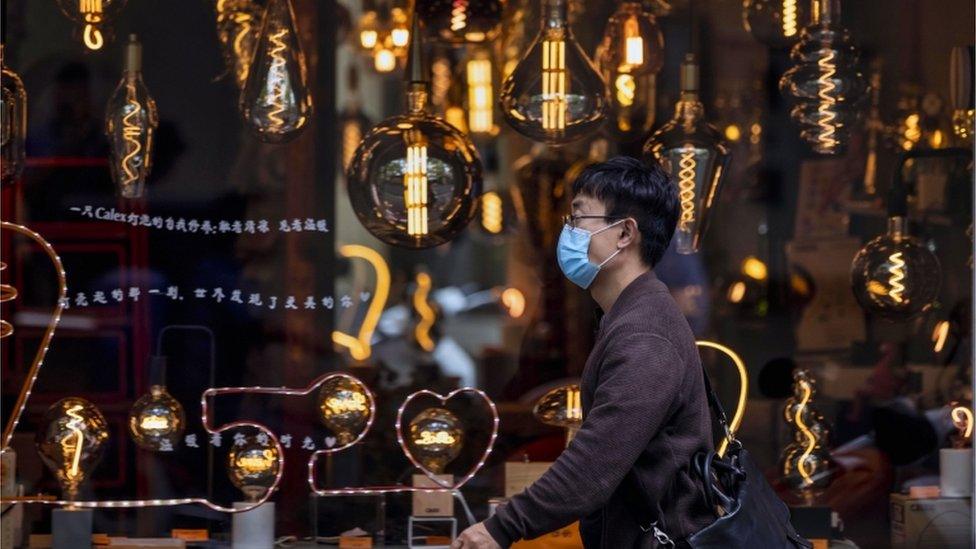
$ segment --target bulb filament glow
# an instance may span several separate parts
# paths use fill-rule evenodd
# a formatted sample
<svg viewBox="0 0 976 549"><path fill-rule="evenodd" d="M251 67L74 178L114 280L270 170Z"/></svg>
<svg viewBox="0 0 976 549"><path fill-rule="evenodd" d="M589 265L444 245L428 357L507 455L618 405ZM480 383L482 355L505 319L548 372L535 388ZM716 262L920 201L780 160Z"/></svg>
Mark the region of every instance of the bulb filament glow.
<svg viewBox="0 0 976 549"><path fill-rule="evenodd" d="M567 102L566 98L567 86L567 73L565 61L566 42L560 38L555 40L544 40L542 44L542 93L543 97L542 112L542 125L544 130L551 130L560 131L566 129Z"/></svg>
<svg viewBox="0 0 976 549"><path fill-rule="evenodd" d="M628 71L631 68L640 66L644 63L643 54L643 40L640 35L638 22L636 17L630 16L624 24L625 48L624 62Z"/></svg>
<svg viewBox="0 0 976 549"><path fill-rule="evenodd" d="M972 436L973 430L973 425L974 417L972 411L968 408L964 406L957 406L952 410L950 415L954 425L957 430L959 435L963 440L968 439Z"/></svg>
<svg viewBox="0 0 976 549"><path fill-rule="evenodd" d="M525 308L525 298L521 291L516 288L506 288L501 295L502 304L508 309L509 316L513 318L519 318L524 314Z"/></svg>
<svg viewBox="0 0 976 549"><path fill-rule="evenodd" d="M940 353L944 348L947 341L950 330L950 322L947 320L943 320L938 322L932 334L933 349L935 353Z"/></svg>
<svg viewBox="0 0 976 549"><path fill-rule="evenodd" d="M428 352L432 352L435 347L435 343L431 337L430 332L436 319L436 313L427 301L432 286L432 282L430 277L427 273L421 272L416 276L417 288L413 296L413 304L415 309L421 318L417 324L414 331L416 340L422 349Z"/></svg>
<svg viewBox="0 0 976 549"><path fill-rule="evenodd" d="M889 271L890 277L888 282L890 287L888 293L891 299L897 303L901 303L904 301L903 294L906 288L903 282L905 278L905 269L906 263L903 258L902 252L895 252L888 257L891 264Z"/></svg>
<svg viewBox="0 0 976 549"><path fill-rule="evenodd" d="M482 227L491 234L499 234L503 228L503 206L501 197L495 191L489 191L482 196L481 203L481 219Z"/></svg>
<svg viewBox="0 0 976 549"><path fill-rule="evenodd" d="M123 173L123 180L119 182L123 189L130 188L137 183L139 175L136 171L138 162L137 155L143 150L139 140L142 130L136 120L143 109L136 100L136 92L134 83L129 82L127 86L127 114L122 117L122 133L126 146L126 153L121 161L121 165Z"/></svg>
<svg viewBox="0 0 976 549"><path fill-rule="evenodd" d="M566 396L567 400L566 405L566 416L567 420L582 420L582 412L580 390L575 387L571 387L566 392Z"/></svg>
<svg viewBox="0 0 976 549"><path fill-rule="evenodd" d="M354 257L366 260L374 269L376 280L375 290L357 335L353 336L338 330L334 331L332 335L333 342L349 349L350 356L354 359L360 361L368 359L371 355L371 339L389 295L391 277L389 269L382 255L368 247L360 245L344 245L338 250L342 256L348 258Z"/></svg>
<svg viewBox="0 0 976 549"><path fill-rule="evenodd" d="M493 126L493 103L492 98L493 94L491 72L491 61L487 59L471 59L466 66L469 110L468 115L468 129L473 133L491 133Z"/></svg>
<svg viewBox="0 0 976 549"><path fill-rule="evenodd" d="M786 37L792 37L796 35L798 31L798 15L797 0L783 0L782 22L783 34Z"/></svg>
<svg viewBox="0 0 976 549"><path fill-rule="evenodd" d="M83 450L84 434L80 426L84 425L84 418L78 414L84 408L80 405L74 405L65 412L71 418L66 425L66 428L72 431L73 437L71 438L65 437L62 442L62 447L66 455L71 455L71 463L65 474L69 480L73 480L78 477L80 460Z"/></svg>
<svg viewBox="0 0 976 549"><path fill-rule="evenodd" d="M802 391L801 401L797 405L795 409L794 416L795 423L805 440L803 451L797 463L797 469L803 480L803 485L806 486L812 484L812 479L807 462L817 444L817 440L815 436L809 428L804 422L803 417L812 394L812 388L809 382L805 380L798 380Z"/></svg>
<svg viewBox="0 0 976 549"><path fill-rule="evenodd" d="M236 461L236 466L249 474L261 473L270 469L276 461L275 455L273 451L269 449L265 449L260 456L253 456L251 455L239 457Z"/></svg>
<svg viewBox="0 0 976 549"><path fill-rule="evenodd" d="M361 412L367 410L367 400L364 394L354 393L347 397L341 398L332 397L326 401L326 405L330 411L336 414L341 414L349 412Z"/></svg>
<svg viewBox="0 0 976 549"><path fill-rule="evenodd" d="M426 141L423 135L419 130L414 129L404 132L408 144L407 151L406 169L404 175L404 198L407 215L407 234L412 235L426 235L428 231L428 184L427 173L428 169Z"/></svg>
<svg viewBox="0 0 976 549"><path fill-rule="evenodd" d="M365 49L370 49L374 48L377 44L378 40L378 33L376 30L369 29L360 31L360 42L361 46Z"/></svg>
<svg viewBox="0 0 976 549"><path fill-rule="evenodd" d="M272 109L268 114L272 129L280 129L286 124L280 114L285 111L285 88L278 75L285 73L287 63L284 55L287 49L284 39L288 32L286 28L272 34L269 38L272 46L268 53L272 59L267 81L268 89L268 95L272 105Z"/></svg>
<svg viewBox="0 0 976 549"><path fill-rule="evenodd" d="M454 0L452 4L451 19L450 26L451 30L456 32L465 28L467 23L467 10L468 0Z"/></svg>
<svg viewBox="0 0 976 549"><path fill-rule="evenodd" d="M624 107L628 107L633 105L636 94L636 83L633 75L625 73L621 73L615 78L614 83L616 99L619 104Z"/></svg>
<svg viewBox="0 0 976 549"><path fill-rule="evenodd" d="M449 433L444 431L433 432L425 430L419 433L420 436L414 440L414 443L418 445L453 445L456 441L455 437Z"/></svg>
<svg viewBox="0 0 976 549"><path fill-rule="evenodd" d="M695 179L697 164L694 151L690 145L686 145L681 152L681 157L679 161L678 179L679 195L681 210L679 221L679 228L683 231L690 231L689 225L695 221Z"/></svg>
<svg viewBox="0 0 976 549"><path fill-rule="evenodd" d="M92 50L99 50L104 44L104 39L102 33L97 27L103 20L103 9L102 0L79 0L79 11L83 16L86 23L84 28L83 37L84 42L87 47Z"/></svg>
<svg viewBox="0 0 976 549"><path fill-rule="evenodd" d="M837 89L832 79L836 72L836 67L833 62L836 54L831 51L817 61L820 71L820 75L817 81L819 98L817 123L821 130L817 137L819 143L824 150L831 150L838 146L839 142L836 137L836 120L837 116L833 109L837 101L831 94Z"/></svg>
<svg viewBox="0 0 976 549"><path fill-rule="evenodd" d="M170 423L167 417L159 415L145 415L140 422L140 428L144 430L158 430L162 431L170 429Z"/></svg>

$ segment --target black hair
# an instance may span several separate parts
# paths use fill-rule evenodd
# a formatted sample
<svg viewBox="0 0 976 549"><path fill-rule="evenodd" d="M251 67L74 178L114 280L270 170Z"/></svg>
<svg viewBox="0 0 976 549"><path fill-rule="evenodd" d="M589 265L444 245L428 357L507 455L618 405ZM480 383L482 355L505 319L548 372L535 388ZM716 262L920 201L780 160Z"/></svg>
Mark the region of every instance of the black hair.
<svg viewBox="0 0 976 549"><path fill-rule="evenodd" d="M634 218L641 236L641 259L650 267L654 267L662 257L670 242L677 224L679 213L679 202L677 192L668 175L656 160L648 159L646 163L633 158L620 156L588 167L573 182L573 195L583 194L597 199L605 203L607 215L615 219Z"/></svg>

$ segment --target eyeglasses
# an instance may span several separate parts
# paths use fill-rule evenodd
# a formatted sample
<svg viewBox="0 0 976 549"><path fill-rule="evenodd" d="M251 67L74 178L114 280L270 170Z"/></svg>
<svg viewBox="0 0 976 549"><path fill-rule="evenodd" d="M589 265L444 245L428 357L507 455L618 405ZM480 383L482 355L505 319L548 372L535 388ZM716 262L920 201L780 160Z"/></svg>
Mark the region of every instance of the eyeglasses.
<svg viewBox="0 0 976 549"><path fill-rule="evenodd" d="M624 218L619 216L595 215L575 215L571 214L569 215L564 215L562 219L564 224L569 225L571 228L576 229L579 221L583 219L594 219L617 220Z"/></svg>

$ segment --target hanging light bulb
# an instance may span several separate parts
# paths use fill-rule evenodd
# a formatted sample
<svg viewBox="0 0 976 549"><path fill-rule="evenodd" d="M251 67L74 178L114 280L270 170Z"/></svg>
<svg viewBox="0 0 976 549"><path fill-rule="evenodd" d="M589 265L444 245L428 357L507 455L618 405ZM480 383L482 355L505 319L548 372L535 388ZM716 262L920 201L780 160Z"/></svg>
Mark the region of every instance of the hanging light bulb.
<svg viewBox="0 0 976 549"><path fill-rule="evenodd" d="M453 126L426 112L429 87L427 72L423 67L422 46L419 34L419 22L415 19L407 78L407 94L408 112L385 120L371 130L360 145L347 172L348 192L353 209L360 221L373 235L389 244L416 249L443 244L458 235L475 215L477 197L481 194L482 166L476 149L469 139Z"/></svg>
<svg viewBox="0 0 976 549"><path fill-rule="evenodd" d="M387 33L374 49L373 53L374 69L380 73L388 73L393 71L397 66L397 57L392 44L392 37Z"/></svg>
<svg viewBox="0 0 976 549"><path fill-rule="evenodd" d="M597 51L596 59L602 75L610 87L610 99L607 123L603 129L619 141L629 142L645 136L654 123L656 103L656 75L664 64L664 39L655 17L638 2L621 2L607 23L602 41Z"/></svg>
<svg viewBox="0 0 976 549"><path fill-rule="evenodd" d="M468 43L484 43L495 39L500 31L500 26L505 4L500 0L417 0L415 9L429 34L444 42L457 45Z"/></svg>
<svg viewBox="0 0 976 549"><path fill-rule="evenodd" d="M261 15L259 6L252 0L216 0L215 6L217 34L221 47L226 68L225 74L232 74L239 91L243 89L247 79L255 47L259 39L258 27Z"/></svg>
<svg viewBox="0 0 976 549"><path fill-rule="evenodd" d="M106 27L117 17L126 4L126 0L58 0L58 5L62 12L66 16L81 28L81 37L86 47L93 51L101 49L109 36L109 32Z"/></svg>
<svg viewBox="0 0 976 549"><path fill-rule="evenodd" d="M260 35L246 84L240 98L240 110L245 122L262 140L273 143L282 143L295 138L307 126L313 111L312 98L307 86L306 64L290 0L270 0L265 11Z"/></svg>
<svg viewBox="0 0 976 549"><path fill-rule="evenodd" d="M644 146L644 154L653 158L668 172L678 188L680 203L679 221L674 235L677 253L688 254L697 252L709 221L711 210L720 191L725 170L730 159L729 149L722 139L722 135L716 128L705 121L704 108L699 99L699 69L694 55L688 53L681 67L681 97L675 108L675 116L651 136Z"/></svg>
<svg viewBox="0 0 976 549"><path fill-rule="evenodd" d="M130 35L125 54L122 78L111 96L106 109L105 130L110 146L110 168L119 196L131 199L144 197L146 181L151 170L155 131L158 125L158 115L155 102L142 79L142 46L135 35Z"/></svg>
<svg viewBox="0 0 976 549"><path fill-rule="evenodd" d="M792 48L790 56L795 65L784 74L779 84L781 90L792 103L791 116L800 128L800 137L809 144L814 151L820 154L841 154L846 147L852 125L858 117L867 87L865 79L857 68L858 52L851 44L849 33L840 24L840 0L814 0L813 5L812 24L804 29L800 41Z"/></svg>
<svg viewBox="0 0 976 549"><path fill-rule="evenodd" d="M341 445L349 444L359 436L369 423L372 417L372 396L367 387L360 381L352 376L344 375L339 375L332 378L322 385L318 395L318 406L321 420L336 436Z"/></svg>
<svg viewBox="0 0 976 549"><path fill-rule="evenodd" d="M369 52L379 44L380 33L379 30L379 16L372 0L363 0L363 10L357 25L358 27L357 31L358 43L362 50Z"/></svg>
<svg viewBox="0 0 976 549"><path fill-rule="evenodd" d="M410 42L410 25L408 16L406 10L401 7L393 7L390 13L391 23L390 34L392 45L400 54L405 54L407 47Z"/></svg>
<svg viewBox="0 0 976 549"><path fill-rule="evenodd" d="M68 397L53 404L45 413L41 422L41 429L37 431L36 445L42 461L54 473L62 488L65 499L72 500L76 498L79 486L84 482L100 459L109 434L104 416L90 401L77 397Z"/></svg>
<svg viewBox="0 0 976 549"><path fill-rule="evenodd" d="M505 119L517 131L534 140L551 144L564 144L581 138L597 130L604 119L609 99L606 83L573 36L568 24L566 0L542 0L542 28L526 54L502 84L500 102Z"/></svg>
<svg viewBox="0 0 976 549"><path fill-rule="evenodd" d="M975 54L973 45L964 47L954 47L951 52L950 61L950 101L952 108L952 122L954 134L965 143L972 144L976 120L976 104L974 100L973 67Z"/></svg>
<svg viewBox="0 0 976 549"><path fill-rule="evenodd" d="M896 181L891 190L888 201L888 231L865 245L854 257L851 268L851 281L855 297L865 311L893 321L907 320L930 308L938 295L941 281L941 270L938 259L923 243L908 234L907 225L907 198L902 184Z"/></svg>
<svg viewBox="0 0 976 549"><path fill-rule="evenodd" d="M128 418L129 432L135 442L144 449L155 451L173 451L185 428L185 416L182 404L168 393L165 384L166 359L162 356L150 357L150 374L151 384L149 392L138 399L131 407Z"/></svg>
<svg viewBox="0 0 976 549"><path fill-rule="evenodd" d="M2 90L0 97L0 181L4 184L12 183L18 179L23 170L25 161L25 143L27 128L27 98L25 88L19 76L7 66L4 50L4 45L0 43L0 66L2 70L0 80L0 86Z"/></svg>
<svg viewBox="0 0 976 549"><path fill-rule="evenodd" d="M571 384L551 390L538 400L533 410L534 416L544 424L566 428L566 444L569 445L583 421L580 388L579 384Z"/></svg>
<svg viewBox="0 0 976 549"><path fill-rule="evenodd" d="M474 51L464 64L465 78L467 86L466 102L467 112L467 128L469 134L493 136L497 134L499 130L494 121L494 74L493 65L490 53L482 48Z"/></svg>
<svg viewBox="0 0 976 549"><path fill-rule="evenodd" d="M269 438L261 435L248 436L239 444L235 443L228 455L228 472L231 482L244 493L247 500L252 502L260 500L275 481L279 473L280 464L278 448Z"/></svg>
<svg viewBox="0 0 976 549"><path fill-rule="evenodd" d="M348 169L357 147L371 124L368 118L362 110L358 90L359 77L355 65L349 65L347 80L348 97L345 106L340 116L340 153L341 166L344 171Z"/></svg>
<svg viewBox="0 0 976 549"><path fill-rule="evenodd" d="M421 412L410 422L408 443L410 450L424 467L436 474L441 474L449 463L459 455L464 439L464 435L461 422L453 412L443 408L428 408Z"/></svg>
<svg viewBox="0 0 976 549"><path fill-rule="evenodd" d="M755 39L771 48L785 48L800 39L801 31L807 21L806 6L804 0L744 0L742 17L745 30L751 34Z"/></svg>

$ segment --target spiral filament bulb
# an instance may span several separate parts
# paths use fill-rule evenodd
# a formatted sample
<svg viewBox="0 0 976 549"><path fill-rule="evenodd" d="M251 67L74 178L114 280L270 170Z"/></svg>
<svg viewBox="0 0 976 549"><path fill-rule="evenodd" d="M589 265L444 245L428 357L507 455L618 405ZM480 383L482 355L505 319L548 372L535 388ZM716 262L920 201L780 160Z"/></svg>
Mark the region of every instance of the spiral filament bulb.
<svg viewBox="0 0 976 549"><path fill-rule="evenodd" d="M142 147L139 140L143 131L139 123L142 108L136 99L136 92L134 83L129 83L127 87L127 99L128 113L122 117L122 136L125 143L125 153L121 162L123 177L120 184L123 189L131 189L141 175L137 172L138 157Z"/></svg>
<svg viewBox="0 0 976 549"><path fill-rule="evenodd" d="M454 0L452 4L450 27L451 30L456 32L464 29L467 25L467 14L468 0Z"/></svg>
<svg viewBox="0 0 976 549"><path fill-rule="evenodd" d="M83 34L84 43L90 50L99 50L104 44L104 38L98 27L103 21L103 17L104 13L102 0L79 0L79 11L83 16L85 23Z"/></svg>
<svg viewBox="0 0 976 549"><path fill-rule="evenodd" d="M803 439L803 448L802 453L797 462L797 469L801 477L804 486L810 486L813 482L812 476L809 468L809 461L817 444L817 438L805 423L804 418L805 413L812 394L812 387L808 380L798 380L802 394L801 401L795 406L794 419L795 423Z"/></svg>
<svg viewBox="0 0 976 549"><path fill-rule="evenodd" d="M566 98L567 88L566 54L565 56L566 42L560 38L555 40L544 40L542 44L542 88L543 100L542 125L544 130L554 130L559 131L566 129L566 120L567 102Z"/></svg>
<svg viewBox="0 0 976 549"><path fill-rule="evenodd" d="M0 303L11 301L17 298L18 292L13 286L6 284L0 284ZM4 320L0 320L0 338L4 338L12 335L14 329L11 323ZM0 262L0 271L5 270L7 267L6 263Z"/></svg>
<svg viewBox="0 0 976 549"><path fill-rule="evenodd" d="M832 79L836 73L836 67L833 61L835 57L835 52L831 51L817 61L820 71L820 75L817 81L818 87L818 97L821 101L818 105L818 114L817 125L821 128L817 138L820 146L825 150L832 150L840 144L836 137L836 121L837 115L833 109L837 102L836 98L832 95L836 87Z"/></svg>
<svg viewBox="0 0 976 549"><path fill-rule="evenodd" d="M889 270L890 277L888 282L890 287L887 294L897 303L901 303L904 301L903 294L906 288L903 282L905 278L905 270L906 262L904 261L902 252L896 252L889 256L890 265Z"/></svg>
<svg viewBox="0 0 976 549"><path fill-rule="evenodd" d="M66 471L66 475L69 480L73 480L78 477L80 460L83 451L84 433L81 427L84 426L85 420L79 413L83 408L81 405L74 405L65 412L71 419L66 423L66 428L72 431L73 437L65 437L62 442L62 448L66 457L70 455L70 465Z"/></svg>
<svg viewBox="0 0 976 549"><path fill-rule="evenodd" d="M689 230L689 225L695 221L695 177L697 164L694 151L690 145L686 145L681 152L678 174L679 196L681 211L679 221L679 227L685 231Z"/></svg>
<svg viewBox="0 0 976 549"><path fill-rule="evenodd" d="M270 41L272 46L268 53L272 57L270 73L274 74L285 71L287 62L284 56L287 49L284 39L288 33L287 29L282 29L270 36ZM271 124L272 129L279 129L284 126L285 121L280 115L285 109L284 87L282 82L273 82L270 88L270 100L272 103L272 109L268 114Z"/></svg>
<svg viewBox="0 0 976 549"><path fill-rule="evenodd" d="M427 176L428 166L426 141L422 133L416 129L405 131L405 135L408 145L407 150L406 169L404 175L404 198L408 219L407 234L414 236L419 236L428 234L428 181Z"/></svg>
<svg viewBox="0 0 976 549"><path fill-rule="evenodd" d="M798 31L798 11L797 0L783 0L782 23L783 35L786 37L792 37L796 35Z"/></svg>
<svg viewBox="0 0 976 549"><path fill-rule="evenodd" d="M481 205L481 219L482 227L488 232L492 234L498 234L502 232L503 228L503 206L501 197L495 191L489 191L482 196Z"/></svg>

